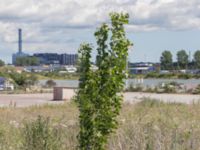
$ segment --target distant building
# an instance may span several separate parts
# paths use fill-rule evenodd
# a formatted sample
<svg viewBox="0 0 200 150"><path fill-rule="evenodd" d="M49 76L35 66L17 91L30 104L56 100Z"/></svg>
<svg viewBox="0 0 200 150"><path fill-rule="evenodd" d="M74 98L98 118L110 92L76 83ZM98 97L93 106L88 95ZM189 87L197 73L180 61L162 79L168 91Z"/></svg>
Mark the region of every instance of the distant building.
<svg viewBox="0 0 200 150"><path fill-rule="evenodd" d="M22 52L22 31L20 28L18 31L18 39L19 37L18 42L18 52L12 55L12 64L14 64L15 66L17 58L19 58L29 56L28 54Z"/></svg>
<svg viewBox="0 0 200 150"><path fill-rule="evenodd" d="M29 56L29 55L22 52L20 54L19 52L17 53L12 55L12 64L15 65L16 65L16 60L19 58L21 58Z"/></svg>
<svg viewBox="0 0 200 150"><path fill-rule="evenodd" d="M73 66L77 64L78 55L76 54L61 54L60 60L60 64L63 65L72 65Z"/></svg>
<svg viewBox="0 0 200 150"><path fill-rule="evenodd" d="M78 55L76 54L65 54L49 53L37 53L32 56L36 57L40 60L40 64L53 65L53 64L68 65L72 65L72 66L76 64L78 57Z"/></svg>
<svg viewBox="0 0 200 150"><path fill-rule="evenodd" d="M53 64L60 64L60 55L56 53L37 53L33 55L33 56L38 58L40 62L40 64L44 64L48 65Z"/></svg>
<svg viewBox="0 0 200 150"><path fill-rule="evenodd" d="M34 54L33 55L33 56L38 58L40 62L40 64L51 65L68 65L72 66L76 65L78 57L78 55L76 54L65 54L49 53L36 53ZM19 58L30 56L27 54L22 52L22 31L20 28L18 31L18 52L12 55L12 64L15 65L16 65L16 61L18 57Z"/></svg>
<svg viewBox="0 0 200 150"><path fill-rule="evenodd" d="M156 71L156 68L153 63L149 63L148 61L148 63L142 62L138 63L129 63L129 70L131 74L146 74L153 71Z"/></svg>

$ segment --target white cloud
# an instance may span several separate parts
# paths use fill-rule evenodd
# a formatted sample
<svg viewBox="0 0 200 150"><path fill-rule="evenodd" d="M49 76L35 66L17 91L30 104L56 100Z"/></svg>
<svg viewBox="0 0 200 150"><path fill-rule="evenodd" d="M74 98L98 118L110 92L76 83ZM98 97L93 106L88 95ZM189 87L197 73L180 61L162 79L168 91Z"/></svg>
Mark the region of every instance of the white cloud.
<svg viewBox="0 0 200 150"><path fill-rule="evenodd" d="M127 28L129 32L142 32L156 30L179 30L200 29L200 0L14 0L0 0L0 40L4 43L9 43L13 44L17 39L17 28L22 28L24 32L24 40L33 44L29 44L30 48L28 49L44 48L49 49L49 43L53 49L56 47L56 43L62 43L64 49L68 44L74 47L73 43L79 44L80 40L85 40L89 34L94 34L91 32L87 32L94 30L96 26L102 22L107 21L109 12L114 11L124 11L130 13L130 24Z"/></svg>
<svg viewBox="0 0 200 150"><path fill-rule="evenodd" d="M197 0L138 0L83 0L41 0L0 0L0 14L1 22L17 23L26 24L39 24L40 27L51 26L90 26L95 25L100 22L108 20L108 13L111 11L128 11L131 17L131 22L135 23L139 25L146 26L154 24L156 26L162 28L169 28L182 29L181 25L174 23L178 18L178 22L185 21L187 25L187 20L194 20L195 21L194 26L199 25L200 7L200 2ZM187 28L191 28L191 24L189 23Z"/></svg>

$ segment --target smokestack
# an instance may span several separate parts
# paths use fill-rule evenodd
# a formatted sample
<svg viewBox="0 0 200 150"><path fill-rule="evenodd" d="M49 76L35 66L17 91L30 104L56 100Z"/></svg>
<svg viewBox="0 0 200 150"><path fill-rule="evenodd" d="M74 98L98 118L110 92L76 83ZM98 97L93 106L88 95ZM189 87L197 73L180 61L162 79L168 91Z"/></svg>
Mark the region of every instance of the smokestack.
<svg viewBox="0 0 200 150"><path fill-rule="evenodd" d="M18 39L19 37L18 42L18 47L19 53L22 53L22 29L18 29Z"/></svg>

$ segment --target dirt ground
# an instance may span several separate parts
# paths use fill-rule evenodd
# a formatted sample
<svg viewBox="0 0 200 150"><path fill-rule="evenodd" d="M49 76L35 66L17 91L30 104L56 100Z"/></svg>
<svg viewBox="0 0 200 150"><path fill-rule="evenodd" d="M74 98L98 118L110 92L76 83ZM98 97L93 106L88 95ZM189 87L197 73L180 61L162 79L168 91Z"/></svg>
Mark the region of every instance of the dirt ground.
<svg viewBox="0 0 200 150"><path fill-rule="evenodd" d="M41 93L43 94L38 93L40 94L0 94L0 107L26 107L35 105L52 104L61 104L65 102L63 101L53 101L53 94L51 93L45 94ZM148 93L132 92L128 92L124 94L124 101L130 103L135 103L144 99L145 98L149 98L159 100L166 102L176 102L190 104L196 102L200 102L200 95L180 94L166 94Z"/></svg>
<svg viewBox="0 0 200 150"><path fill-rule="evenodd" d="M62 101L53 101L53 94L51 93L46 94L42 93L43 94L0 94L0 107L7 107L11 106L18 107L24 107L36 105L51 104L59 104L64 102Z"/></svg>

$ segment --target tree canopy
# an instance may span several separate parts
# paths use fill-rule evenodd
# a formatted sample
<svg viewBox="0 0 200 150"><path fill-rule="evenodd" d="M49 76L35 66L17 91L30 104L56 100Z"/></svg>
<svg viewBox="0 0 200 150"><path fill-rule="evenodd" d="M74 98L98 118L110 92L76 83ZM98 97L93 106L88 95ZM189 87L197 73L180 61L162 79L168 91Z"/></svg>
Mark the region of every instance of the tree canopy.
<svg viewBox="0 0 200 150"><path fill-rule="evenodd" d="M29 56L25 57L20 57L16 59L16 66L34 66L39 64L39 59L36 57Z"/></svg>
<svg viewBox="0 0 200 150"><path fill-rule="evenodd" d="M5 64L5 62L4 61L0 59L0 67L4 66Z"/></svg>
<svg viewBox="0 0 200 150"><path fill-rule="evenodd" d="M187 66L189 62L188 57L189 59L188 55L185 50L181 50L177 52L177 62L180 69L187 69Z"/></svg>
<svg viewBox="0 0 200 150"><path fill-rule="evenodd" d="M173 64L172 55L170 51L165 50L164 53L163 51L160 59L161 65L161 70L171 70L173 66Z"/></svg>
<svg viewBox="0 0 200 150"><path fill-rule="evenodd" d="M200 69L200 50L197 50L194 54L194 58L195 68Z"/></svg>

